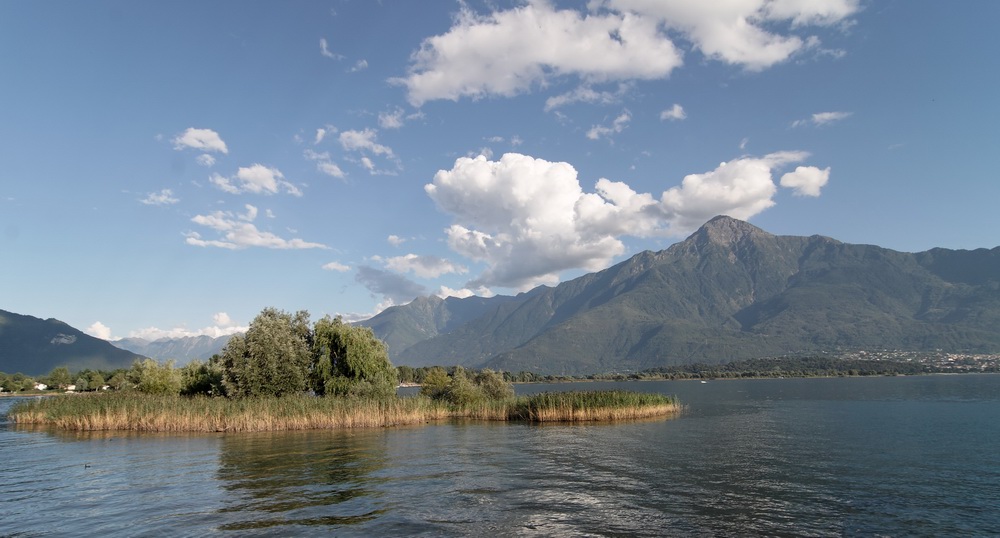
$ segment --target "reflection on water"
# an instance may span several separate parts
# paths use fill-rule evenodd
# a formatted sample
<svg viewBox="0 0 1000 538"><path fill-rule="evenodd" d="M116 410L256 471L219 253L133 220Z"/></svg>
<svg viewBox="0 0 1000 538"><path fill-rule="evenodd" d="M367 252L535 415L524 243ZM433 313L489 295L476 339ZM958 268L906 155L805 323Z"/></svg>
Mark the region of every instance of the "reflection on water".
<svg viewBox="0 0 1000 538"><path fill-rule="evenodd" d="M689 408L674 419L610 424L542 425L455 421L408 427L336 432L180 435L55 432L0 423L0 485L0 535L97 534L135 536L226 534L236 536L314 535L543 536L561 535L810 536L990 535L1000 527L1000 375L898 378L619 383L608 386L677 395ZM601 382L580 385L522 386L519 391L607 388Z"/></svg>
<svg viewBox="0 0 1000 538"><path fill-rule="evenodd" d="M220 530L241 530L282 526L349 525L372 520L385 511L379 507L377 486L382 481L377 474L387 465L383 436L364 432L278 432L243 435L229 435L223 438L217 477L229 494L220 512L239 514L238 520L220 526Z"/></svg>

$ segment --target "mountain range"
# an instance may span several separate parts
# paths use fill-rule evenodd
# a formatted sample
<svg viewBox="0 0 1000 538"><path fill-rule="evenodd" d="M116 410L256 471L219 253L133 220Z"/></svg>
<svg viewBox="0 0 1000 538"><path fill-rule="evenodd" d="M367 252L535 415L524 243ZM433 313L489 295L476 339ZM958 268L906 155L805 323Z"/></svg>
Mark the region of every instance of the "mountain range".
<svg viewBox="0 0 1000 538"><path fill-rule="evenodd" d="M89 368L107 370L129 367L134 360L143 358L132 352L114 347L106 341L91 336L57 319L44 319L0 310L0 371L8 373L18 372L33 376L45 374L58 366L68 366L73 372Z"/></svg>
<svg viewBox="0 0 1000 538"><path fill-rule="evenodd" d="M213 355L221 352L225 345L229 340L231 336L212 337L204 335L196 336L165 338L150 340L139 338L124 338L110 343L116 347L123 349L148 357L163 361L174 360L178 366L185 364L193 360L199 360L206 361Z"/></svg>
<svg viewBox="0 0 1000 538"><path fill-rule="evenodd" d="M1000 248L969 250L934 249L919 253L905 253L870 245L847 244L824 236L775 236L743 221L720 215L683 240L660 252L646 251L605 270L576 278L554 287L540 287L513 297L425 298L388 309L361 324L372 328L388 345L393 363L415 366L460 364L466 366L541 373L572 374L638 370L693 362L714 363L765 356L866 349L939 350L991 353L1000 351Z"/></svg>

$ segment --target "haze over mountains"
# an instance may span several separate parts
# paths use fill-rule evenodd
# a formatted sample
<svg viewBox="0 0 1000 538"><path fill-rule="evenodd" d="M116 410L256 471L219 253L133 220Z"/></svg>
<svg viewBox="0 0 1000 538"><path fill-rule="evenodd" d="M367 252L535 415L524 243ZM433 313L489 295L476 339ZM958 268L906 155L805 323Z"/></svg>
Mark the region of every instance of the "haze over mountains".
<svg viewBox="0 0 1000 538"><path fill-rule="evenodd" d="M369 326L388 343L393 363L418 366L439 364L569 374L635 370L694 362L719 362L780 354L863 349L889 349L994 352L1000 350L1000 248L965 251L939 248L916 254L898 252L875 246L846 244L827 237L775 236L745 222L722 216L710 221L685 240L659 252L643 252L610 268L551 287L541 287L515 297L425 298L387 310L361 324Z"/></svg>
<svg viewBox="0 0 1000 538"><path fill-rule="evenodd" d="M140 338L125 338L111 342L115 346L148 357L163 361L168 360L175 360L177 365L182 365L194 360L207 360L213 355L221 352L225 345L229 341L230 336L213 337L202 335L196 336L157 339L152 341Z"/></svg>

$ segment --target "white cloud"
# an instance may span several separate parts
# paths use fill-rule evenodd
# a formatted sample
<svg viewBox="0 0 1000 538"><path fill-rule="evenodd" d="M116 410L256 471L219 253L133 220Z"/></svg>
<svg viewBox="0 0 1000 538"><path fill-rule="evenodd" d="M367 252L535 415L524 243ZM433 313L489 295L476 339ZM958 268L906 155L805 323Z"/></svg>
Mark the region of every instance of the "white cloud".
<svg viewBox="0 0 1000 538"><path fill-rule="evenodd" d="M380 127L386 129L400 129L404 124L404 110L398 107L392 111L379 113L378 120Z"/></svg>
<svg viewBox="0 0 1000 538"><path fill-rule="evenodd" d="M368 68L368 62L363 59L357 61L353 67L348 70L352 73L357 72L364 70Z"/></svg>
<svg viewBox="0 0 1000 538"><path fill-rule="evenodd" d="M457 265L447 260L433 256L422 256L410 253L405 255L389 258L384 260L385 267L399 273L412 272L422 278L436 278L444 274L464 274L468 272L467 268L463 266Z"/></svg>
<svg viewBox="0 0 1000 538"><path fill-rule="evenodd" d="M226 312L218 312L213 316L213 320L217 326L222 327L230 327L234 325L234 323L230 317Z"/></svg>
<svg viewBox="0 0 1000 538"><path fill-rule="evenodd" d="M629 111L625 110L619 116L615 118L610 126L593 126L586 134L587 138L593 140L597 140L603 137L608 138L612 135L621 133L627 126L631 119L631 115Z"/></svg>
<svg viewBox="0 0 1000 538"><path fill-rule="evenodd" d="M533 86L544 85L553 77L577 76L587 82L664 78L681 63L681 56L672 43L659 29L657 21L630 13L597 13L583 14L574 10L557 10L547 2L537 0L515 8L480 16L464 6L447 33L425 39L419 51L413 54L410 75L394 81L407 87L409 100L415 107L434 99L478 98L490 95L511 96L530 90Z"/></svg>
<svg viewBox="0 0 1000 538"><path fill-rule="evenodd" d="M340 133L339 137L339 141L343 148L348 151L366 151L376 155L393 156L393 151L389 148L376 142L377 132L372 129L365 129L360 131L354 130L350 130Z"/></svg>
<svg viewBox="0 0 1000 538"><path fill-rule="evenodd" d="M181 200L175 198L171 189L162 189L161 191L154 193L150 193L144 198L139 201L142 203L148 205L168 205L177 203Z"/></svg>
<svg viewBox="0 0 1000 538"><path fill-rule="evenodd" d="M338 165L332 162L331 158L328 152L318 153L309 149L305 149L304 154L306 159L316 162L317 170L327 175L338 178L344 178L346 175Z"/></svg>
<svg viewBox="0 0 1000 538"><path fill-rule="evenodd" d="M583 85L570 92L551 97L546 100L544 111L550 111L560 107L579 102L587 103L610 104L619 102L624 94L631 88L631 85L626 83L620 83L617 92L603 91L597 91L588 85Z"/></svg>
<svg viewBox="0 0 1000 538"><path fill-rule="evenodd" d="M389 235L387 238L387 242L393 246L397 247L403 244L407 240L396 235Z"/></svg>
<svg viewBox="0 0 1000 538"><path fill-rule="evenodd" d="M668 120L683 120L687 117L686 113L681 105L675 103L671 108L662 111L660 115L661 121Z"/></svg>
<svg viewBox="0 0 1000 538"><path fill-rule="evenodd" d="M693 2L681 0L606 0L605 6L615 10L633 12L641 16L653 18L673 30L681 32L699 50L707 57L742 67L751 71L759 71L785 61L795 54L809 48L818 47L820 43L818 37L776 33L776 23L790 22L793 30L809 25L827 26L841 23L859 10L858 0L729 0L725 2Z"/></svg>
<svg viewBox="0 0 1000 538"><path fill-rule="evenodd" d="M323 265L322 269L330 271L342 272L346 272L350 270L350 267L339 262L334 261Z"/></svg>
<svg viewBox="0 0 1000 538"><path fill-rule="evenodd" d="M320 144L326 136L337 133L338 130L335 126L327 124L324 127L316 129L316 135L315 133L313 144L316 145Z"/></svg>
<svg viewBox="0 0 1000 538"><path fill-rule="evenodd" d="M820 169L816 167L808 166L799 166L792 172L787 173L782 176L779 183L783 187L794 189L794 194L798 196L807 196L816 197L820 196L822 187L826 185L828 181L830 172L830 168Z"/></svg>
<svg viewBox="0 0 1000 538"><path fill-rule="evenodd" d="M206 153L196 157L196 162L201 165L206 167L210 167L214 165L216 161L215 157L211 155Z"/></svg>
<svg viewBox="0 0 1000 538"><path fill-rule="evenodd" d="M712 171L685 176L680 185L666 189L658 199L649 193L638 193L624 183L601 179L595 183L595 192L585 193L579 183L576 170L568 163L555 163L511 153L494 162L484 157L457 159L452 170L440 170L424 189L441 210L453 216L453 223L446 231L449 248L468 259L485 263L488 268L465 287L496 286L525 290L540 284L557 284L560 272L572 269L602 270L626 250L619 237L677 236L691 231L720 213L745 220L774 205L773 199L776 189L771 170L807 158L805 152L779 152L757 158L745 157L725 162ZM804 181L811 172L794 174L789 181Z"/></svg>
<svg viewBox="0 0 1000 538"><path fill-rule="evenodd" d="M210 129L189 128L173 139L174 149L181 150L187 148L191 148L207 152L219 152L224 154L228 154L228 148L217 132Z"/></svg>
<svg viewBox="0 0 1000 538"><path fill-rule="evenodd" d="M807 119L801 119L793 121L791 125L794 128L804 126L811 124L818 127L822 127L838 121L840 121L852 115L852 112L823 112L813 114Z"/></svg>
<svg viewBox="0 0 1000 538"><path fill-rule="evenodd" d="M112 340L112 330L99 321L95 321L93 324L86 328L84 332L96 338L104 340Z"/></svg>
<svg viewBox="0 0 1000 538"><path fill-rule="evenodd" d="M240 167L235 176L229 177L213 174L209 180L221 190L234 194L246 193L263 194L274 194L283 191L294 196L302 196L302 192L294 185L286 180L280 170L259 164L254 164L249 167Z"/></svg>
<svg viewBox="0 0 1000 538"><path fill-rule="evenodd" d="M217 211L208 215L197 215L190 220L196 224L215 230L220 235L220 239L206 240L197 232L187 232L186 237L186 244L202 247L213 247L233 250L251 247L258 247L276 249L309 249L313 248L326 249L325 245L305 241L298 238L287 240L272 233L259 230L253 223L258 214L257 207L248 204L245 206L247 213L238 215L227 211Z"/></svg>
<svg viewBox="0 0 1000 538"><path fill-rule="evenodd" d="M524 5L483 15L474 12L464 4L447 33L426 38L412 56L409 75L392 81L406 87L410 103L417 107L430 100L501 96L508 97L549 85L556 78L577 77L587 85L606 82L663 79L682 64L682 53L676 48L667 31L680 36L707 57L757 72L782 62L807 49L823 50L819 39L812 35L799 35L805 26L843 24L859 10L859 0L736 0L693 2L688 0L593 0L588 3L589 12L557 8L547 0L528 0ZM546 104L549 110L569 101L604 97L565 94Z"/></svg>
<svg viewBox="0 0 1000 538"><path fill-rule="evenodd" d="M338 60L343 59L343 55L336 54L329 50L328 41L324 38L320 38L320 51L322 56L329 58Z"/></svg>
<svg viewBox="0 0 1000 538"><path fill-rule="evenodd" d="M129 332L129 338L139 338L150 341L166 338L179 338L205 336L215 338L232 335L238 333L245 333L250 327L240 325L232 320L225 312L219 312L212 317L215 325L193 330L180 326L169 329L162 329L155 327L149 327Z"/></svg>

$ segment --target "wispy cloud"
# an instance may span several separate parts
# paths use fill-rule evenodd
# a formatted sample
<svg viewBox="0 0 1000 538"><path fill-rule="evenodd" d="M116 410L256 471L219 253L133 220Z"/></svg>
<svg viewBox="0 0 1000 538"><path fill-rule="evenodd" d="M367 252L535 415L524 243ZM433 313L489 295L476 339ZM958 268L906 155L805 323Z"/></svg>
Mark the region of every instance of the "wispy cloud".
<svg viewBox="0 0 1000 538"><path fill-rule="evenodd" d="M161 191L153 193L149 193L146 197L140 200L141 203L147 205L166 205L175 204L181 201L177 198L175 198L171 189L162 189Z"/></svg>
<svg viewBox="0 0 1000 538"><path fill-rule="evenodd" d="M850 112L836 111L834 112L824 112L812 114L809 118L796 120L792 122L791 127L795 128L808 125L813 125L819 127L825 126L837 122L841 121L849 117L854 113Z"/></svg>

